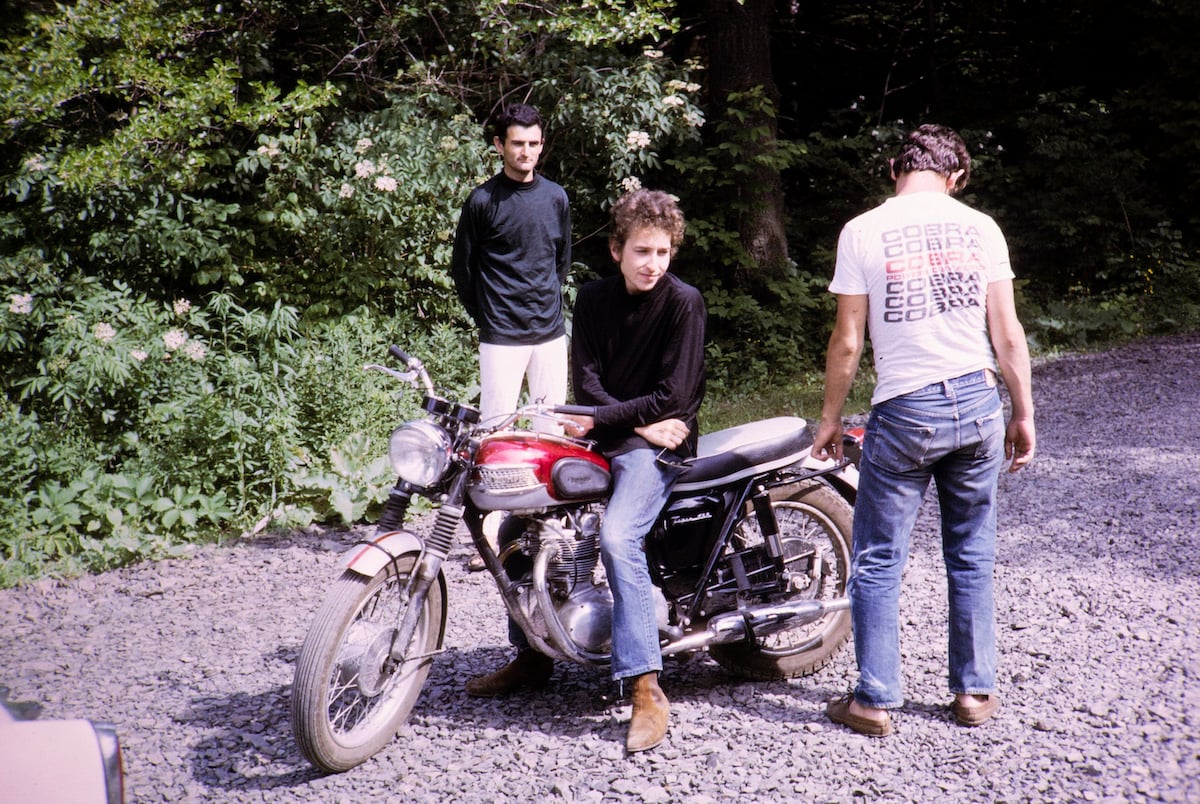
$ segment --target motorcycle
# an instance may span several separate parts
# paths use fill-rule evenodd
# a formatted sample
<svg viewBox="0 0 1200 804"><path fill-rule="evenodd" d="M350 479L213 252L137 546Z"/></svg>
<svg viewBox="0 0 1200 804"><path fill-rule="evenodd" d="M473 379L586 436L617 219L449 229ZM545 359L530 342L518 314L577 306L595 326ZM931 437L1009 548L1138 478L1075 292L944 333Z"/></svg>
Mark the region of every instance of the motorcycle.
<svg viewBox="0 0 1200 804"><path fill-rule="evenodd" d="M424 417L396 428L389 441L389 458L398 477L372 539L348 550L339 576L316 612L297 659L290 703L291 725L302 755L316 767L333 773L347 770L371 757L394 737L412 710L444 641L449 593L443 567L462 522L496 582L506 608L535 649L555 659L603 668L611 662L612 594L604 576L598 536L611 481L608 461L585 439L539 432L515 424L591 412L571 405L523 407L497 426L480 426L478 409L439 397L423 363L393 345L389 351L405 368L367 365L423 390ZM701 435L696 457L688 461L644 547L656 594L663 657L704 651L732 674L751 679L780 679L812 674L830 661L850 637L849 604L845 596L861 430L847 432L843 461L813 459L812 438L804 418L778 417ZM404 527L410 503L417 494L437 505L432 529L422 536ZM497 518L497 549L492 548L484 530Z"/></svg>

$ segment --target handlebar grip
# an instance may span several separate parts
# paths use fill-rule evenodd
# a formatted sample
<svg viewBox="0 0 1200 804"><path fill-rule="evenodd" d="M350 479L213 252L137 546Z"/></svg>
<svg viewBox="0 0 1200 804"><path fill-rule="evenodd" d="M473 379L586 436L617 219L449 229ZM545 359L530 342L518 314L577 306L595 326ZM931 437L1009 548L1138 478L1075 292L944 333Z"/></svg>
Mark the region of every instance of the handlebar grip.
<svg viewBox="0 0 1200 804"><path fill-rule="evenodd" d="M398 346L393 345L388 348L389 354L390 354L402 362L406 369L413 358Z"/></svg>
<svg viewBox="0 0 1200 804"><path fill-rule="evenodd" d="M596 406L565 405L556 405L551 409L554 413L559 414L583 416L594 418L596 411Z"/></svg>

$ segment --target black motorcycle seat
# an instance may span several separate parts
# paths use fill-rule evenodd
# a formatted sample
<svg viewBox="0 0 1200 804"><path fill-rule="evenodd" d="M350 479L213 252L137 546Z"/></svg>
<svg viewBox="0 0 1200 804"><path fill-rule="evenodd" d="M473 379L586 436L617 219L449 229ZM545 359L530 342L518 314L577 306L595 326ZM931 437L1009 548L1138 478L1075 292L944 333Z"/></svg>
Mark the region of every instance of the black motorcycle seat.
<svg viewBox="0 0 1200 804"><path fill-rule="evenodd" d="M674 492L687 492L735 482L751 475L782 468L802 460L814 442L806 420L798 417L776 417L704 434L698 440L697 457L687 462L685 470L674 488Z"/></svg>

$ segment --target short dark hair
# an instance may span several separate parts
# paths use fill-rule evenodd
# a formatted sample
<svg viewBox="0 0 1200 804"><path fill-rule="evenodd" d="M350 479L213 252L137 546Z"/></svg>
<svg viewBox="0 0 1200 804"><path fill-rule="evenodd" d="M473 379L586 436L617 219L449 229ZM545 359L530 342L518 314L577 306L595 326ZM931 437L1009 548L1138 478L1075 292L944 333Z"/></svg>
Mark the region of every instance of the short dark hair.
<svg viewBox="0 0 1200 804"><path fill-rule="evenodd" d="M529 127L536 126L544 130L545 127L540 113L532 106L525 104L511 104L503 107L493 118L490 126L489 143L495 138L506 141L508 128L512 126Z"/></svg>
<svg viewBox="0 0 1200 804"><path fill-rule="evenodd" d="M642 188L622 196L614 205L611 212L612 226L609 240L612 247L622 251L629 236L638 229L650 227L668 232L673 255L683 241L686 225L685 219L674 198L665 192Z"/></svg>
<svg viewBox="0 0 1200 804"><path fill-rule="evenodd" d="M953 129L937 124L924 124L908 134L891 164L894 175L922 171L932 171L947 177L957 170L963 170L962 174L955 183L954 192L960 191L966 186L970 173L970 157L965 142Z"/></svg>

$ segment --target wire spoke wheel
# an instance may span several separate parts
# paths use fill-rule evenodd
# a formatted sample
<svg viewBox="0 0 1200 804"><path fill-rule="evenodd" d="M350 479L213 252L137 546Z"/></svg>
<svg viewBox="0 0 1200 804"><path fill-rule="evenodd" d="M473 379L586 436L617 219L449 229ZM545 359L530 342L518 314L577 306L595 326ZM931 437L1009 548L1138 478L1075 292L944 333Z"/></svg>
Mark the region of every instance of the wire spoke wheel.
<svg viewBox="0 0 1200 804"><path fill-rule="evenodd" d="M775 491L772 503L783 545L785 566L790 574L792 591L788 599L809 599L827 601L844 597L849 570L853 511L847 502L827 484L816 479ZM812 622L805 622L759 637L752 646L743 643L715 646L710 651L714 659L731 672L755 679L778 679L812 674L828 663L849 638L851 625L849 611L831 612ZM733 546L740 550L763 546L763 540L756 517L751 513L738 522Z"/></svg>
<svg viewBox="0 0 1200 804"><path fill-rule="evenodd" d="M333 772L344 771L366 760L390 741L411 712L428 675L434 654L440 649L445 630L446 602L444 585L440 578L431 585L411 641L403 651L394 651L395 629L408 605L406 591L416 556L402 556L393 564L370 579L348 570L335 583L316 615L300 653L294 678L291 702L291 725L302 754L315 766Z"/></svg>

